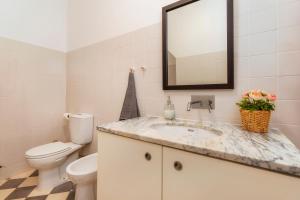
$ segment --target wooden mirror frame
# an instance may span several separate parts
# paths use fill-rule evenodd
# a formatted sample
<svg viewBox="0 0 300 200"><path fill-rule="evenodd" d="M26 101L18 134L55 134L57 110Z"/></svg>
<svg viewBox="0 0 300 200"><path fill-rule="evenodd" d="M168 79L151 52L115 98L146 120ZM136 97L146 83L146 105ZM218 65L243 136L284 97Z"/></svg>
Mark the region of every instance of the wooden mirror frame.
<svg viewBox="0 0 300 200"><path fill-rule="evenodd" d="M168 16L168 12L195 2L199 1L201 0L182 0L169 5L162 8L162 17L163 49L162 47L163 53L163 90L183 90L206 89L234 89L234 27L233 0L227 0L227 84L213 84L191 85L168 85Z"/></svg>

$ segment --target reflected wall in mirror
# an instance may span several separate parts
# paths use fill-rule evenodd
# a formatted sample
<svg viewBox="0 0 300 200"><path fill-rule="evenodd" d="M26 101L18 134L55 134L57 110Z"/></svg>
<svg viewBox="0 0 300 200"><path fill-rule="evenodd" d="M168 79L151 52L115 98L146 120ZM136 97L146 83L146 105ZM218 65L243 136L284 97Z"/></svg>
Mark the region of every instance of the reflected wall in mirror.
<svg viewBox="0 0 300 200"><path fill-rule="evenodd" d="M234 63L233 52L233 0L183 0L170 5L163 8L163 89L167 90L186 89L233 89L234 84L233 75L233 67Z"/></svg>

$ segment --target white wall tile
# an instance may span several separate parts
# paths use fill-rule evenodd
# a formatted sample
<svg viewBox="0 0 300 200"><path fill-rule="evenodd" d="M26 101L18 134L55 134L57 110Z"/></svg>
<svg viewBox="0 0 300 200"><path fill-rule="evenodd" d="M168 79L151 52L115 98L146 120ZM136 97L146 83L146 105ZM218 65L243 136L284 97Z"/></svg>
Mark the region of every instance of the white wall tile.
<svg viewBox="0 0 300 200"><path fill-rule="evenodd" d="M278 128L283 131L290 140L292 140L295 145L300 149L300 126L288 125L277 125Z"/></svg>
<svg viewBox="0 0 300 200"><path fill-rule="evenodd" d="M239 121L240 117L239 112L239 110L236 104L234 103L238 102L232 99L225 100L217 99L216 102L216 108L215 115L216 113L216 118L221 119L226 119L226 121L234 122L235 121Z"/></svg>
<svg viewBox="0 0 300 200"><path fill-rule="evenodd" d="M297 52L291 52L279 53L278 56L278 67L279 75L300 75L300 51L295 51Z"/></svg>
<svg viewBox="0 0 300 200"><path fill-rule="evenodd" d="M277 26L277 20L276 11L275 7L270 7L272 8L264 9L253 12L250 13L249 26L249 32L250 34L264 32L268 31L275 30Z"/></svg>
<svg viewBox="0 0 300 200"><path fill-rule="evenodd" d="M278 122L281 124L300 125L300 119L299 115L300 111L300 101L286 100L281 100L283 101L278 101L277 106L277 110Z"/></svg>
<svg viewBox="0 0 300 200"><path fill-rule="evenodd" d="M278 80L278 95L279 99L290 100L300 100L300 76L287 76L283 77L279 77Z"/></svg>
<svg viewBox="0 0 300 200"><path fill-rule="evenodd" d="M279 7L278 16L278 23L279 27L284 28L282 27L289 26L300 25L300 11L299 13L300 7L300 1L291 1L285 4L281 4Z"/></svg>
<svg viewBox="0 0 300 200"><path fill-rule="evenodd" d="M248 20L249 20L248 14L243 14L245 15L241 15L237 17L235 17L234 22L234 32L235 36L244 36L249 34L249 24Z"/></svg>
<svg viewBox="0 0 300 200"><path fill-rule="evenodd" d="M249 36L249 55L258 55L268 53L274 53L276 50L276 32L274 31L268 31L270 32L266 32L253 35Z"/></svg>
<svg viewBox="0 0 300 200"><path fill-rule="evenodd" d="M281 7L283 3L284 4L298 1L300 0L278 0L279 7L280 5Z"/></svg>
<svg viewBox="0 0 300 200"><path fill-rule="evenodd" d="M263 54L265 55L261 55L253 56L249 57L249 77L257 77L272 76L276 76L276 55L274 54Z"/></svg>
<svg viewBox="0 0 300 200"><path fill-rule="evenodd" d="M300 42L299 38L300 32L300 26L295 26L291 27L288 27L284 29L279 29L278 34L278 44L277 42L278 49L280 52L285 51L295 51L300 50Z"/></svg>
<svg viewBox="0 0 300 200"><path fill-rule="evenodd" d="M248 36L243 36L241 37L235 37L234 41L235 49L234 47L235 51L234 49L235 53L235 56L240 57L244 57L248 56L249 50L249 40Z"/></svg>
<svg viewBox="0 0 300 200"><path fill-rule="evenodd" d="M249 78L249 89L259 89L263 90L267 92L275 93L277 92L276 81L277 81L276 78L272 77L268 78Z"/></svg>
<svg viewBox="0 0 300 200"><path fill-rule="evenodd" d="M249 2L249 6L250 12L254 12L258 10L266 9L271 7L275 7L277 2L277 0L250 0Z"/></svg>
<svg viewBox="0 0 300 200"><path fill-rule="evenodd" d="M249 67L249 58L247 57L239 57L235 58L235 65L236 77L243 78L248 77L249 72L248 72L250 68Z"/></svg>
<svg viewBox="0 0 300 200"><path fill-rule="evenodd" d="M249 0L235 0L234 5L234 15L237 16L248 14L249 10Z"/></svg>

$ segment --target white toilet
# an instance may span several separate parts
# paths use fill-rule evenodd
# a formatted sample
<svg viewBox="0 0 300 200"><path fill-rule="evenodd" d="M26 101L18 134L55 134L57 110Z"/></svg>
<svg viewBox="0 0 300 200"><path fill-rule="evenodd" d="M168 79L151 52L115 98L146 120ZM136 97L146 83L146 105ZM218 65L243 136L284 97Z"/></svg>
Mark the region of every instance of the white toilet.
<svg viewBox="0 0 300 200"><path fill-rule="evenodd" d="M71 142L66 143L60 142L55 142L39 146L31 149L26 152L25 156L30 166L34 168L39 170L39 176L38 189L49 189L54 187L66 181L66 169L69 164L74 161L78 159L78 153L81 148L92 141L93 131L93 116L85 113L75 114L66 113L65 116L69 121L69 127Z"/></svg>
<svg viewBox="0 0 300 200"><path fill-rule="evenodd" d="M96 191L97 169L97 153L95 153L87 156L75 161L68 166L66 171L67 171L68 176L73 183L77 185L76 186L75 200L96 200Z"/></svg>

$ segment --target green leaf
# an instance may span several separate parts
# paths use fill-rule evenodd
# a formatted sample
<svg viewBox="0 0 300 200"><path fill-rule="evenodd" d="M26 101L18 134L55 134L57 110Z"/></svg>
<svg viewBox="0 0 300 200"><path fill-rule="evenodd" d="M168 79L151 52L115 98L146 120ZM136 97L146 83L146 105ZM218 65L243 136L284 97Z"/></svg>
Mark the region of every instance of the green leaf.
<svg viewBox="0 0 300 200"><path fill-rule="evenodd" d="M257 111L255 110L268 111L274 111L275 109L275 104L272 102L268 100L254 100L250 101L249 99L242 99L240 102L236 103L241 109L246 110Z"/></svg>

